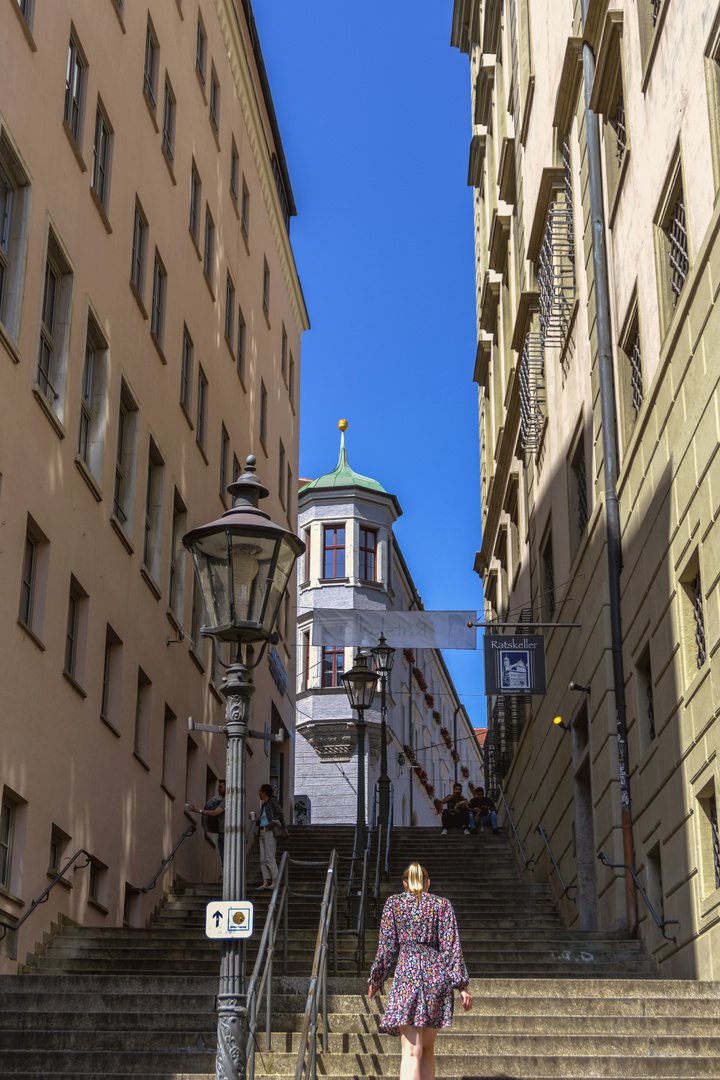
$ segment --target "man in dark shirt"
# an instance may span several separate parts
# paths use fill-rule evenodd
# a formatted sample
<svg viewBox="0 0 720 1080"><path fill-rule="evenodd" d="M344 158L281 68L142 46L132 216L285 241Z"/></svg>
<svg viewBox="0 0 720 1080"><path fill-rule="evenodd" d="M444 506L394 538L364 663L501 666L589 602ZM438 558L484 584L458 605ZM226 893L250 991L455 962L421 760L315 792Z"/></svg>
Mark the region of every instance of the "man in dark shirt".
<svg viewBox="0 0 720 1080"><path fill-rule="evenodd" d="M474 814L476 824L483 830L484 825L490 824L495 835L498 834L496 807L492 799L486 796L483 787L476 788L476 795L468 804L471 812Z"/></svg>
<svg viewBox="0 0 720 1080"><path fill-rule="evenodd" d="M442 823L443 827L441 835L446 835L449 829L464 829L465 835L470 835L470 811L468 802L462 792L462 787L461 783L454 783L452 793L441 800L446 806L442 813Z"/></svg>

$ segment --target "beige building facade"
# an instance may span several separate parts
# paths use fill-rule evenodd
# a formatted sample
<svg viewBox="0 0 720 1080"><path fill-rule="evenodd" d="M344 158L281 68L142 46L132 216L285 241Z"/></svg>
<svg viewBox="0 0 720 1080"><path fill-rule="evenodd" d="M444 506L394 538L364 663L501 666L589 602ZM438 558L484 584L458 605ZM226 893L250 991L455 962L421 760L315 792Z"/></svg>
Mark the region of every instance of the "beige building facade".
<svg viewBox="0 0 720 1080"><path fill-rule="evenodd" d="M215 880L221 869L213 840L199 831L185 840L155 891L141 893L190 823L184 803L203 803L224 773L225 739L188 730L188 717L206 725L223 723L222 658L199 632L204 618L181 536L229 507L226 489L252 452L270 496L264 505L274 520L296 529L300 344L308 319L288 233L294 202L249 0L152 0L142 7L119 0L3 0L0 17L0 643L4 672L0 694L0 921L14 927L71 856L83 848L91 864L71 871L21 927L0 940L0 971L14 972L58 919L98 925L144 924L170 874ZM256 668L253 727L287 734L284 743L251 742L247 780L251 807L259 784L271 780L289 814L293 785L295 579L277 620L280 640Z"/></svg>
<svg viewBox="0 0 720 1080"><path fill-rule="evenodd" d="M451 41L470 57L472 125L468 182L474 189L478 340L474 379L478 383L483 535L475 566L484 581L487 617L522 627L544 622L548 684L546 696L491 698L486 746L493 787L503 788L535 880L551 879L569 926L627 929L634 919L622 864L630 859L665 934L637 894L638 931L664 977L720 978L720 842L717 813L720 614L717 563L718 423L720 247L719 167L720 5L714 0L682 5L670 0L455 0ZM617 497L619 574L613 566L613 489ZM543 829L568 891L563 891L538 827ZM602 213L593 217L592 184L599 181ZM622 774L623 714L627 737L627 785ZM598 154L593 151L593 124L599 124ZM603 850L614 870L597 859Z"/></svg>

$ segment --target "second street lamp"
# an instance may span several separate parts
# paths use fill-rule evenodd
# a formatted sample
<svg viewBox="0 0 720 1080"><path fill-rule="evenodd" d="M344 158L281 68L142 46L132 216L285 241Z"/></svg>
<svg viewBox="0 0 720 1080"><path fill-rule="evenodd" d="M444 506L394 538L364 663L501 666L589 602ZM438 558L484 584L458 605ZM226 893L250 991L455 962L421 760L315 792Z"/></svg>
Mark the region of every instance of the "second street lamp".
<svg viewBox="0 0 720 1080"><path fill-rule="evenodd" d="M363 654L358 654L353 667L342 676L343 681L351 708L357 712L357 745L358 767L356 845L355 856L362 857L366 840L365 775L365 738L366 724L364 718L365 710L371 707L376 687L377 677L368 667Z"/></svg>
<svg viewBox="0 0 720 1080"><path fill-rule="evenodd" d="M378 782L379 796L379 823L386 832L389 824L390 794L390 779L387 772L387 748L386 744L387 736L387 714L386 691L394 660L395 650L388 645L382 633L378 644L372 651L376 671L381 681L381 761L380 774Z"/></svg>
<svg viewBox="0 0 720 1080"><path fill-rule="evenodd" d="M218 520L190 531L182 541L192 555L209 622L201 631L219 641L236 643L238 653L227 669L221 690L226 700L226 723L224 728L196 725L197 729L224 732L227 736L225 826L226 843L223 870L223 900L238 901L245 900L245 773L246 741L249 736L267 739L274 736L249 730L250 700L255 689L252 679L253 642L276 640L273 634L277 613L298 556L306 549L296 535L271 521L269 515L258 508L259 499L270 494L256 477L256 459L251 454L246 460L246 471L228 489L234 505ZM235 1080L246 1077L246 1055L244 941L223 941L218 999L216 1080ZM244 662L241 653L243 643L247 648Z"/></svg>

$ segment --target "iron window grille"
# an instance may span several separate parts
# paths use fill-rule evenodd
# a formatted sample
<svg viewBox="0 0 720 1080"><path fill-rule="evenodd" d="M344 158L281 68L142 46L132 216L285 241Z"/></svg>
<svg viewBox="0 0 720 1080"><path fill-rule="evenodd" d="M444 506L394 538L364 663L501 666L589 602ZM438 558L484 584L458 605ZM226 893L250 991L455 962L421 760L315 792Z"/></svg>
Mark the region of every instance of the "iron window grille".
<svg viewBox="0 0 720 1080"><path fill-rule="evenodd" d="M582 534L586 527L589 519L587 491L586 462L584 444L582 436L572 463L572 469L576 499L576 516L578 535Z"/></svg>
<svg viewBox="0 0 720 1080"><path fill-rule="evenodd" d="M631 391L631 403L634 414L634 421L638 417L644 397L641 348L639 328L636 329L630 345L629 356Z"/></svg>
<svg viewBox="0 0 720 1080"><path fill-rule="evenodd" d="M693 579L690 585L693 613L695 625L696 660L697 668L700 669L704 664L707 658L702 589L699 571Z"/></svg>
<svg viewBox="0 0 720 1080"><path fill-rule="evenodd" d="M549 620L553 618L556 610L552 540L549 538L545 545L542 554L544 604Z"/></svg>
<svg viewBox="0 0 720 1080"><path fill-rule="evenodd" d="M662 5L663 0L649 0L651 11L651 20L653 29L656 27Z"/></svg>
<svg viewBox="0 0 720 1080"><path fill-rule="evenodd" d="M540 332L530 332L526 335L520 359L519 372L519 388L521 419L521 445L525 452L533 453L538 450L542 434L546 409L546 391L544 353Z"/></svg>
<svg viewBox="0 0 720 1080"><path fill-rule="evenodd" d="M669 245L668 257L671 274L672 306L675 307L686 280L689 268L689 255L685 208L683 192L681 188L669 222L665 230Z"/></svg>
<svg viewBox="0 0 720 1080"><path fill-rule="evenodd" d="M653 685L652 680L652 673L650 664L648 663L645 669L647 703L647 715L649 727L649 737L652 742L656 737L654 707Z"/></svg>
<svg viewBox="0 0 720 1080"><path fill-rule="evenodd" d="M708 801L709 803L709 813L712 836L713 855L715 886L716 889L720 888L720 832L718 826L718 820L716 796L714 792Z"/></svg>
<svg viewBox="0 0 720 1080"><path fill-rule="evenodd" d="M566 137L563 144L563 159L565 174L563 188L557 192L557 197L550 205L539 256L538 279L540 310L540 331L543 345L563 346L567 332L576 292L574 234L569 141Z"/></svg>
<svg viewBox="0 0 720 1080"><path fill-rule="evenodd" d="M622 166L627 146L627 135L624 104L624 97L621 92L617 105L615 113L610 122L616 138L616 156L618 171Z"/></svg>

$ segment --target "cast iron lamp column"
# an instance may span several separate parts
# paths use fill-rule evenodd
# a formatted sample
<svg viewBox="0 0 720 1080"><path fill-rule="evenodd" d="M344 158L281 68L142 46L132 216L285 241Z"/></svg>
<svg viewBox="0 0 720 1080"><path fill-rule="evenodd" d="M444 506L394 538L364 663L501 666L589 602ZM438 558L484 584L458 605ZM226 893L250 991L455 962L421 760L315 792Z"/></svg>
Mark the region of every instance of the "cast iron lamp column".
<svg viewBox="0 0 720 1080"><path fill-rule="evenodd" d="M342 677L351 708L357 711L358 717L356 722L358 743L357 747L358 765L357 806L357 848L355 855L362 858L366 841L365 774L365 740L366 724L364 718L365 710L371 707L376 687L377 675L368 668L363 655L358 653L355 660L355 665Z"/></svg>
<svg viewBox="0 0 720 1080"><path fill-rule="evenodd" d="M226 723L224 728L195 725L200 729L223 732L227 736L225 822L225 856L223 870L223 900L238 901L245 900L245 771L246 741L249 736L268 740L268 733L249 730L250 699L255 689L251 674L254 642L277 640L273 632L279 606L298 557L306 548L297 536L272 522L268 514L258 508L259 499L269 494L255 474L256 459L251 455L247 457L245 474L228 487L234 506L218 520L188 532L182 542L192 554L209 624L201 631L219 641L236 643L237 655L226 671L222 691L226 701ZM245 941L223 940L217 1010L217 1035L216 1080L244 1080L246 1069ZM242 644L246 646L246 663L242 658Z"/></svg>
<svg viewBox="0 0 720 1080"><path fill-rule="evenodd" d="M381 680L381 758L380 775L378 780L379 798L379 821L385 833L388 829L390 802L390 779L387 772L387 721L386 691L394 661L395 650L388 645L382 633L378 644L372 651L375 664L375 669Z"/></svg>

